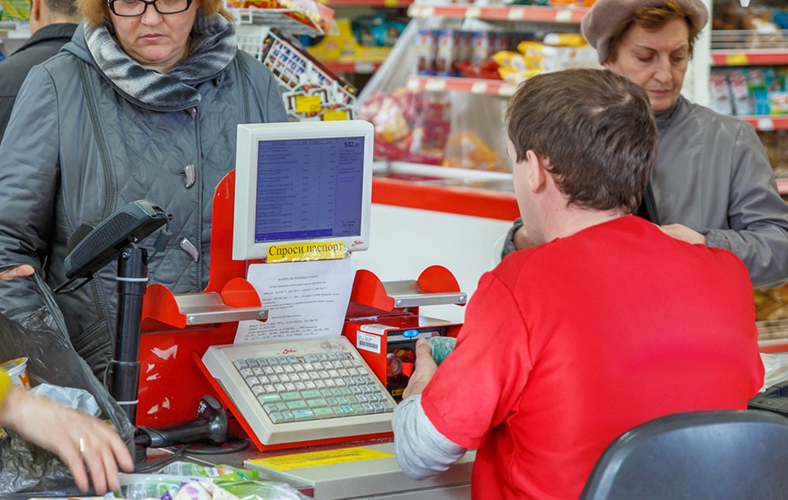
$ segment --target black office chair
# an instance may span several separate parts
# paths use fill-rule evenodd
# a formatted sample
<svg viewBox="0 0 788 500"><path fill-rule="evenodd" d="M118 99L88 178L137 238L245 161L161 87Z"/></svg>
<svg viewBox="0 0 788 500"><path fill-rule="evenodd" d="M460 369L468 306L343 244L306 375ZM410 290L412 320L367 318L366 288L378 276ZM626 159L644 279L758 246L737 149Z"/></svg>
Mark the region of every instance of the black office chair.
<svg viewBox="0 0 788 500"><path fill-rule="evenodd" d="M623 434L608 447L595 466L579 500L649 500L704 499L725 500L757 499L761 500L788 499L788 419L775 413L757 410L726 411L722 410L680 413L649 421Z"/></svg>

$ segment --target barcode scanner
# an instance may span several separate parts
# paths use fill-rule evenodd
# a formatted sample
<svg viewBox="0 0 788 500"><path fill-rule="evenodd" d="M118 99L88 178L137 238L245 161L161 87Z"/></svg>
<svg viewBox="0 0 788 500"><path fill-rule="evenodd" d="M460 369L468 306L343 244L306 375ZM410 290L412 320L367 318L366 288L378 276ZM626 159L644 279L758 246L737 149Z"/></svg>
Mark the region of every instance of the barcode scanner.
<svg viewBox="0 0 788 500"><path fill-rule="evenodd" d="M199 402L197 410L197 418L188 422L172 425L158 429L142 426L137 429L135 436L135 444L149 447L158 448L203 441L209 441L215 444L221 444L226 441L228 433L228 420L225 409L214 396L204 396Z"/></svg>

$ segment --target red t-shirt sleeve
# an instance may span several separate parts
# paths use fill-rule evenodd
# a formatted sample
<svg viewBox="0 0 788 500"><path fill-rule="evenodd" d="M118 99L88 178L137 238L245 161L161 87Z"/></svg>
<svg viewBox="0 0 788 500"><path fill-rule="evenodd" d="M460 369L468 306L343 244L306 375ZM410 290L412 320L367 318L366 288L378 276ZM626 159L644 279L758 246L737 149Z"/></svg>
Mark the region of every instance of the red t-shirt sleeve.
<svg viewBox="0 0 788 500"><path fill-rule="evenodd" d="M527 329L522 315L510 291L492 273L485 273L469 304L456 347L442 363L422 394L422 405L427 416L439 432L458 445L468 449L478 449L490 429L502 423L516 404L528 379L532 364L527 343Z"/></svg>

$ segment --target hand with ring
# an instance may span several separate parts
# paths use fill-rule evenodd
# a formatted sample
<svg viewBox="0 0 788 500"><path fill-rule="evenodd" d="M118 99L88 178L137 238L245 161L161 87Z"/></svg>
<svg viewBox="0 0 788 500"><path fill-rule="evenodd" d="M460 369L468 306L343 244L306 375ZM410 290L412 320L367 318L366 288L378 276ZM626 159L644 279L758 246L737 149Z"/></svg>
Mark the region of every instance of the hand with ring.
<svg viewBox="0 0 788 500"><path fill-rule="evenodd" d="M11 386L0 408L0 424L14 429L25 439L58 455L70 470L79 489L84 492L89 492L89 474L96 494L102 495L109 491L118 491L120 487L119 469L128 472L133 472L134 464L128 448L115 430L106 423L81 411L63 407L48 399L32 394L17 386Z"/></svg>

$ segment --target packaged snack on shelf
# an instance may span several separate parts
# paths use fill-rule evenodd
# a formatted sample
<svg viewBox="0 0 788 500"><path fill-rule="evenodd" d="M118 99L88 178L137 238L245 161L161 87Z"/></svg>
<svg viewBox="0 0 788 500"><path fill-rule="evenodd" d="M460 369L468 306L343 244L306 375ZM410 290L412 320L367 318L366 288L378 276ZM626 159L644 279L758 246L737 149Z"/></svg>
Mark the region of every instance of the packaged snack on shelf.
<svg viewBox="0 0 788 500"><path fill-rule="evenodd" d="M0 13L3 20L27 21L30 17L30 2L27 0L0 0Z"/></svg>
<svg viewBox="0 0 788 500"><path fill-rule="evenodd" d="M589 67L599 67L596 50L589 46L556 46L534 41L526 40L518 44L517 49L523 54L530 69L538 70L543 72L556 71L572 68Z"/></svg>
<svg viewBox="0 0 788 500"><path fill-rule="evenodd" d="M239 30L236 36L239 47L253 54L269 68L278 82L283 95L286 109L291 120L310 120L317 121L354 119L357 113L355 88L326 68L309 54L296 40L277 30L260 27L253 27L257 30Z"/></svg>
<svg viewBox="0 0 788 500"><path fill-rule="evenodd" d="M709 79L709 107L717 112L728 115L733 114L734 109L731 100L731 95L727 78L725 74L721 73L711 73Z"/></svg>
<svg viewBox="0 0 788 500"><path fill-rule="evenodd" d="M424 90L419 82L427 79L441 83L444 78L416 76L419 54L413 48L417 37L423 36L427 28L431 31L443 29L435 26L419 26L412 22L406 29L389 57L364 88L359 97L359 118L369 121L375 126L375 160L398 161L472 169L495 170L509 170L505 157L506 135L502 127L506 100L498 96L478 95L452 91ZM489 59L495 73L498 65ZM454 33L471 33L463 29Z"/></svg>
<svg viewBox="0 0 788 500"><path fill-rule="evenodd" d="M456 71L454 65L458 42L457 37L457 31L450 29L446 29L437 31L437 43L435 59L435 74L439 76L456 76Z"/></svg>
<svg viewBox="0 0 788 500"><path fill-rule="evenodd" d="M501 79L509 83L519 83L531 77L541 71L530 68L523 54L513 51L501 51L493 55L493 59L498 66L497 70Z"/></svg>
<svg viewBox="0 0 788 500"><path fill-rule="evenodd" d="M442 165L448 167L500 172L508 172L510 167L506 156L507 136L504 126L504 118L507 101L497 96L451 93L451 130L446 145Z"/></svg>
<svg viewBox="0 0 788 500"><path fill-rule="evenodd" d="M350 19L335 19L337 34L330 33L324 36L319 42L307 47L308 53L321 62L344 62L355 63L364 62L379 63L385 60L391 50L387 47L377 46L368 46L360 44L353 33Z"/></svg>
<svg viewBox="0 0 788 500"><path fill-rule="evenodd" d="M359 118L371 122L375 127L375 159L382 160L408 161L436 165L441 164L449 132L450 123L448 118L449 104L443 96L411 91L403 87L387 93L377 92L370 95L364 102L359 111Z"/></svg>
<svg viewBox="0 0 788 500"><path fill-rule="evenodd" d="M264 26L274 26L293 34L323 34L328 33L334 16L334 10L313 0L227 0L229 10L235 18L238 24L256 24ZM294 21L288 23L288 19Z"/></svg>
<svg viewBox="0 0 788 500"><path fill-rule="evenodd" d="M728 74L728 80L732 96L734 115L743 116L751 115L753 112L752 106L747 89L746 77L744 71L740 68L736 68Z"/></svg>
<svg viewBox="0 0 788 500"><path fill-rule="evenodd" d="M375 47L390 47L394 45L407 24L407 19L402 20L395 16L381 12L376 14L356 17L352 23L353 33L357 42L362 46Z"/></svg>
<svg viewBox="0 0 788 500"><path fill-rule="evenodd" d="M784 91L773 91L768 93L768 102L770 115L783 115L788 114L788 92Z"/></svg>
<svg viewBox="0 0 788 500"><path fill-rule="evenodd" d="M437 42L437 31L429 28L422 28L418 30L418 36L416 46L416 51L418 55L418 64L417 71L419 75L435 75L435 66Z"/></svg>

